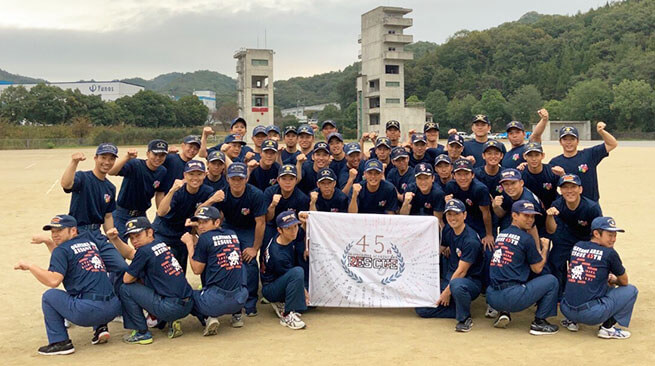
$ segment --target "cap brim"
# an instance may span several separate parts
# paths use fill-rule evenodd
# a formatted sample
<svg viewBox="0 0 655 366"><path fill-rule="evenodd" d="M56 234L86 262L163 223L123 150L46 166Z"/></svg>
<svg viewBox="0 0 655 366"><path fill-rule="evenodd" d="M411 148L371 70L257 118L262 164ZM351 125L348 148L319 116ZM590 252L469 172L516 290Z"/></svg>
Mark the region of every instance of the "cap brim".
<svg viewBox="0 0 655 366"><path fill-rule="evenodd" d="M291 221L283 224L284 225L278 226L281 228L287 228L295 224L300 224L301 222L297 219L295 219Z"/></svg>
<svg viewBox="0 0 655 366"><path fill-rule="evenodd" d="M95 153L97 154L95 155L101 155L108 154L112 155L116 157L118 157L118 154L116 152L112 151L99 151Z"/></svg>
<svg viewBox="0 0 655 366"><path fill-rule="evenodd" d="M376 148L379 147L383 146L389 148L391 148L391 146L385 143L383 143L375 145Z"/></svg>
<svg viewBox="0 0 655 366"><path fill-rule="evenodd" d="M543 151L542 150L534 149L526 149L524 152L524 154L526 154L530 152L536 152L543 153Z"/></svg>
<svg viewBox="0 0 655 366"><path fill-rule="evenodd" d="M520 178L506 178L499 180L499 184L500 183L507 181L518 181L522 179Z"/></svg>
<svg viewBox="0 0 655 366"><path fill-rule="evenodd" d="M514 211L512 212L528 214L539 215L543 215L540 212L532 210L523 210L521 211Z"/></svg>
<svg viewBox="0 0 655 366"><path fill-rule="evenodd" d="M620 228L601 228L596 230L600 230L612 232L625 232L625 230Z"/></svg>
<svg viewBox="0 0 655 366"><path fill-rule="evenodd" d="M218 161L222 161L221 162L225 163L225 160L219 157L215 157L217 158L209 159L208 162Z"/></svg>
<svg viewBox="0 0 655 366"><path fill-rule="evenodd" d="M166 150L154 149L155 150L151 150L149 151L155 154L167 153L167 151Z"/></svg>
<svg viewBox="0 0 655 366"><path fill-rule="evenodd" d="M140 232L145 230L148 228L134 228L132 229L127 229L125 233L126 235Z"/></svg>
<svg viewBox="0 0 655 366"><path fill-rule="evenodd" d="M351 150L346 153L346 155L348 155L352 153L357 152L361 153L361 150L359 149L353 149L355 150Z"/></svg>
<svg viewBox="0 0 655 366"><path fill-rule="evenodd" d="M457 144L461 146L463 146L463 143L462 143L458 141L453 141L446 143L449 145L453 144Z"/></svg>
<svg viewBox="0 0 655 366"><path fill-rule="evenodd" d="M400 155L398 156L397 156L393 158L392 157L392 161L394 161L398 159L406 157L407 158L409 158L409 155Z"/></svg>
<svg viewBox="0 0 655 366"><path fill-rule="evenodd" d="M446 208L444 211L444 213L451 211L453 212L460 213L466 212L466 210L462 210L458 208Z"/></svg>
<svg viewBox="0 0 655 366"><path fill-rule="evenodd" d="M373 170L380 172L382 172L382 169L377 167L370 167L372 168L365 169L364 172L372 171Z"/></svg>
<svg viewBox="0 0 655 366"><path fill-rule="evenodd" d="M195 222L201 220L213 220L215 219L204 215L195 215L197 216L193 216L190 220L193 222Z"/></svg>
<svg viewBox="0 0 655 366"><path fill-rule="evenodd" d="M415 173L415 177L419 176L420 175L424 175L433 176L433 173L428 171L421 171L423 172L419 172Z"/></svg>
<svg viewBox="0 0 655 366"><path fill-rule="evenodd" d="M465 170L471 172L473 172L473 169L472 168L464 167L459 167L461 168L457 168L453 169L453 173L454 172L462 170Z"/></svg>
<svg viewBox="0 0 655 366"><path fill-rule="evenodd" d="M317 182L319 182L323 180L327 180L336 181L333 177L325 176L327 177L322 177L317 180Z"/></svg>
<svg viewBox="0 0 655 366"><path fill-rule="evenodd" d="M43 230L46 231L48 231L52 229L53 228L60 228L64 227L60 224L50 224L43 226Z"/></svg>
<svg viewBox="0 0 655 366"><path fill-rule="evenodd" d="M418 142L428 143L427 142L425 139L418 139L413 141L412 140L412 144Z"/></svg>
<svg viewBox="0 0 655 366"><path fill-rule="evenodd" d="M285 172L278 174L278 177L282 177L283 176L288 175L292 176L297 177L297 173Z"/></svg>
<svg viewBox="0 0 655 366"><path fill-rule="evenodd" d="M326 148L316 148L318 149L314 149L313 153L314 151L314 153L318 151L324 151L329 154L330 154L330 151Z"/></svg>
<svg viewBox="0 0 655 366"><path fill-rule="evenodd" d="M240 177L245 179L247 177L246 174L241 173L237 173L229 174L228 172L227 177L228 178Z"/></svg>
<svg viewBox="0 0 655 366"><path fill-rule="evenodd" d="M185 170L184 173L189 173L194 171L205 172L205 171L206 170L197 168L193 168L191 169Z"/></svg>
<svg viewBox="0 0 655 366"><path fill-rule="evenodd" d="M571 132L567 132L559 136L560 139L566 136L572 136L576 138L579 138L577 134Z"/></svg>
<svg viewBox="0 0 655 366"><path fill-rule="evenodd" d="M261 149L263 150L262 151L270 150L273 151L277 152L278 150L277 148L271 147L265 147Z"/></svg>

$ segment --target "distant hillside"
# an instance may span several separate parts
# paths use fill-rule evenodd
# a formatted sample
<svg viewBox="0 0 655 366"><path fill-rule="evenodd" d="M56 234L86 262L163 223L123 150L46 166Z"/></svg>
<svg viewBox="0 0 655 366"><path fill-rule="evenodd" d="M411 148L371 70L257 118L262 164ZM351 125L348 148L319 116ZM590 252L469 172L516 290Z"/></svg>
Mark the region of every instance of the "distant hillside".
<svg viewBox="0 0 655 366"><path fill-rule="evenodd" d="M16 83L34 83L43 82L46 80L32 78L10 73L1 69L0 70L0 81L8 81Z"/></svg>

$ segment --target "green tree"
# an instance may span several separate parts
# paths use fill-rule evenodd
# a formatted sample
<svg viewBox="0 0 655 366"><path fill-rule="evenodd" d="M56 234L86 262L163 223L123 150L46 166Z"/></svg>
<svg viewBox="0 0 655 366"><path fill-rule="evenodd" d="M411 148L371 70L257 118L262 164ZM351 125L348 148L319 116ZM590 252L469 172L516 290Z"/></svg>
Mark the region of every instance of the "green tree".
<svg viewBox="0 0 655 366"><path fill-rule="evenodd" d="M442 123L446 122L448 120L447 113L448 102L448 98L444 92L438 89L433 91L428 94L425 100L425 106L427 111L433 114L433 119L435 122Z"/></svg>
<svg viewBox="0 0 655 366"><path fill-rule="evenodd" d="M543 101L540 93L536 86L529 84L521 87L512 94L509 99L509 110L513 119L526 123L534 123L538 122L539 118L536 112L538 110L543 106Z"/></svg>
<svg viewBox="0 0 655 366"><path fill-rule="evenodd" d="M544 103L543 108L549 111L549 119L553 121L568 120L568 119L563 108L563 103L558 100L553 99Z"/></svg>
<svg viewBox="0 0 655 366"><path fill-rule="evenodd" d="M470 126L470 122L472 118L471 110L478 101L474 96L469 94L462 98L455 97L448 103L447 110L447 114L450 127L456 128L459 130L468 130Z"/></svg>
<svg viewBox="0 0 655 366"><path fill-rule="evenodd" d="M614 100L610 106L611 110L615 112L617 116L617 127L623 129L632 130L639 129L645 131L653 131L653 126L655 102L655 93L650 85L646 82L642 80L624 80L620 84L613 86Z"/></svg>
<svg viewBox="0 0 655 366"><path fill-rule="evenodd" d="M17 124L26 119L33 104L34 104L33 95L29 93L25 87L21 86L10 86L0 93L0 117L11 123Z"/></svg>
<svg viewBox="0 0 655 366"><path fill-rule="evenodd" d="M49 125L62 124L67 120L66 95L63 90L57 87L49 86L42 83L31 88L29 93L33 101L26 117L28 120Z"/></svg>
<svg viewBox="0 0 655 366"><path fill-rule="evenodd" d="M221 122L226 131L229 126L230 121L231 121L238 116L238 106L234 101L228 102L221 105L216 112L212 115L212 119L217 122Z"/></svg>
<svg viewBox="0 0 655 366"><path fill-rule="evenodd" d="M496 89L490 89L483 92L482 96L479 102L474 105L470 112L472 115L479 114L483 114L487 115L491 123L498 123L508 119L507 108L507 102L500 91Z"/></svg>
<svg viewBox="0 0 655 366"><path fill-rule="evenodd" d="M129 117L128 123L140 127L168 127L176 125L176 116L174 102L168 97L149 90L143 90L130 97L124 97L120 98L115 102L125 111L124 116Z"/></svg>
<svg viewBox="0 0 655 366"><path fill-rule="evenodd" d="M207 121L209 110L195 95L191 95L182 97L174 103L175 108L176 124L178 126L189 127L202 125Z"/></svg>
<svg viewBox="0 0 655 366"><path fill-rule="evenodd" d="M318 117L317 118L319 122L321 122L329 119L332 120L339 120L341 117L341 112L336 106L332 105L327 105L323 110L318 113Z"/></svg>
<svg viewBox="0 0 655 366"><path fill-rule="evenodd" d="M612 113L610 109L613 99L613 94L611 89L606 82L598 79L590 79L592 80L581 81L571 88L563 102L563 108L567 117L573 120L580 120L603 121L613 123Z"/></svg>

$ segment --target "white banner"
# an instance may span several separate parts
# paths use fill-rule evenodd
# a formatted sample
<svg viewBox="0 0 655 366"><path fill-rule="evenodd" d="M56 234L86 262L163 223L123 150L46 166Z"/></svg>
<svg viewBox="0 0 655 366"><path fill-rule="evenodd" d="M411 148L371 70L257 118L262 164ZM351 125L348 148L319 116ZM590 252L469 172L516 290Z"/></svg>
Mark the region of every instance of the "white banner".
<svg viewBox="0 0 655 366"><path fill-rule="evenodd" d="M433 216L423 216L356 214L317 212L311 211L308 220L309 262L310 272L309 289L311 306L376 308L381 307L434 307L440 295L439 262L439 230L438 219Z"/></svg>

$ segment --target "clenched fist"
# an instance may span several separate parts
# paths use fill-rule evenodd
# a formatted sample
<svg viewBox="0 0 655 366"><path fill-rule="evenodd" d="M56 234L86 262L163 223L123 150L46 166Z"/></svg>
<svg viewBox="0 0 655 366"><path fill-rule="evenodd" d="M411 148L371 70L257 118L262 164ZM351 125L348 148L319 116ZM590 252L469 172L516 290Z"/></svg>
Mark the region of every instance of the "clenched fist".
<svg viewBox="0 0 655 366"><path fill-rule="evenodd" d="M313 204L314 203L317 201L319 194L317 191L314 191L310 192L310 200Z"/></svg>
<svg viewBox="0 0 655 366"><path fill-rule="evenodd" d="M494 197L493 204L493 206L497 207L501 207L503 203L503 199L504 200L502 195L497 195L499 196Z"/></svg>
<svg viewBox="0 0 655 366"><path fill-rule="evenodd" d="M353 195L358 195L362 188L361 184L357 183L354 183L352 187L353 191Z"/></svg>
<svg viewBox="0 0 655 366"><path fill-rule="evenodd" d="M207 127L204 127L202 133L204 136L215 135L215 132L212 127L209 126L205 126Z"/></svg>
<svg viewBox="0 0 655 366"><path fill-rule="evenodd" d="M130 148L129 150L128 148L126 155L128 159L133 159L137 157L138 153L136 149L132 148Z"/></svg>
<svg viewBox="0 0 655 366"><path fill-rule="evenodd" d="M551 207L546 210L547 215L551 216L555 216L559 215L559 211L558 209L554 207Z"/></svg>
<svg viewBox="0 0 655 366"><path fill-rule="evenodd" d="M73 154L72 153L71 159L73 162L78 163L82 161L86 160L86 158L82 152L77 152Z"/></svg>
<svg viewBox="0 0 655 366"><path fill-rule="evenodd" d="M271 206L276 207L279 203L282 197L281 194L274 194L272 198Z"/></svg>
<svg viewBox="0 0 655 366"><path fill-rule="evenodd" d="M541 119L548 121L549 119L549 114L547 110L543 108L537 111L537 112Z"/></svg>

